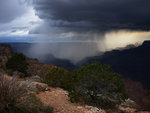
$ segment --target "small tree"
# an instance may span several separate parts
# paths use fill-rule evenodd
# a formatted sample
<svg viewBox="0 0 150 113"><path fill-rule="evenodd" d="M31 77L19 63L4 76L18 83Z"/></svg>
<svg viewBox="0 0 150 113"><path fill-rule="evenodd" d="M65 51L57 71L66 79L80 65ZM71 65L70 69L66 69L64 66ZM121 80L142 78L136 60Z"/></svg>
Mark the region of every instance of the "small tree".
<svg viewBox="0 0 150 113"><path fill-rule="evenodd" d="M28 64L26 60L26 58L23 54L19 53L16 53L9 59L8 60L6 63L6 68L14 71L18 71L23 73L26 74L26 70L28 69Z"/></svg>
<svg viewBox="0 0 150 113"><path fill-rule="evenodd" d="M66 69L56 67L52 67L54 68L50 69L50 71L46 74L44 78L44 82L48 84L49 86L58 87L62 87L63 89L64 85L64 82L66 81L64 81L67 75L68 71L64 70Z"/></svg>
<svg viewBox="0 0 150 113"><path fill-rule="evenodd" d="M87 64L86 64L79 69L75 70L74 71L69 73L69 75L68 75L65 83L65 87L69 92L69 94L71 101L84 101L84 102L89 104L93 103L94 104L103 106L108 107L113 107L120 103L123 99L124 101L123 94L121 93L123 86L122 76L112 71L109 65L102 65L99 63L94 63L89 65Z"/></svg>

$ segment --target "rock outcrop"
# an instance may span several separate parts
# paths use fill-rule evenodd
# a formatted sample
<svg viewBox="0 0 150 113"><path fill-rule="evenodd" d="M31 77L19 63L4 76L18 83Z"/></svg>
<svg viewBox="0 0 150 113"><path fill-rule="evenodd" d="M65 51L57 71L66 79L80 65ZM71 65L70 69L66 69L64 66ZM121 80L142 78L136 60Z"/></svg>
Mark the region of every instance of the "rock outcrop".
<svg viewBox="0 0 150 113"><path fill-rule="evenodd" d="M28 67L27 73L28 73L34 76L38 76L37 75L41 77L47 73L54 65L49 64L45 64L40 62L37 60L26 57L28 64L29 64ZM14 53L10 45L8 44L0 44L0 67L6 66L5 65L6 63L9 58L11 58L11 57L13 54Z"/></svg>
<svg viewBox="0 0 150 113"><path fill-rule="evenodd" d="M120 104L118 108L120 112L121 111L122 111L126 113L136 113L137 111L137 107L135 102L129 99L126 100L126 101Z"/></svg>
<svg viewBox="0 0 150 113"><path fill-rule="evenodd" d="M54 65L49 64L45 64L33 59L29 59L28 57L27 61L29 65L28 64L28 68L27 72L31 74L33 76L38 76L43 77L43 75L47 74L52 67L54 67Z"/></svg>
<svg viewBox="0 0 150 113"><path fill-rule="evenodd" d="M5 66L6 61L7 63L8 57L9 59L12 55L13 53L13 51L10 45L6 44L0 44L0 67Z"/></svg>
<svg viewBox="0 0 150 113"><path fill-rule="evenodd" d="M31 92L36 92L36 93L44 91L46 91L48 87L48 85L43 83L38 82L26 81L17 81L22 85L27 86L27 90Z"/></svg>
<svg viewBox="0 0 150 113"><path fill-rule="evenodd" d="M143 89L143 88L140 82L135 82L130 79L126 79L125 81L124 79L125 87L125 92L126 92L128 93L130 98L135 101L139 109L140 108L142 110L150 110L150 90Z"/></svg>

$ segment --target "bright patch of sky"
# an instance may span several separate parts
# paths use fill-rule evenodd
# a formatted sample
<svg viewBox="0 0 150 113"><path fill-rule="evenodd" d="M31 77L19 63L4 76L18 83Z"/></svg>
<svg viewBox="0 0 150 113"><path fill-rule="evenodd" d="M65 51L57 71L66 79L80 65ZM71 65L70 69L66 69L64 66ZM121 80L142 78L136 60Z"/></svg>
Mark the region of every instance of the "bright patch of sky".
<svg viewBox="0 0 150 113"><path fill-rule="evenodd" d="M16 35L21 36L28 35L30 30L35 28L36 27L41 23L42 23L42 21L38 16L37 17L33 8L29 6L25 6L28 7L26 13L19 17L13 20L8 23L0 23L0 36L9 36L14 35L18 36Z"/></svg>

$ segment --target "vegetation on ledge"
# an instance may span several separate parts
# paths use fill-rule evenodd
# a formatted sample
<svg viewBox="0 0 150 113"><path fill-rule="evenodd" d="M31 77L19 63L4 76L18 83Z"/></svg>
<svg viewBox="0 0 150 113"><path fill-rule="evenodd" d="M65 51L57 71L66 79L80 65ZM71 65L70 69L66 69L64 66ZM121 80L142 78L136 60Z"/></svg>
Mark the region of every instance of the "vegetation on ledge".
<svg viewBox="0 0 150 113"><path fill-rule="evenodd" d="M102 64L95 62L97 63L87 64L86 64L79 69L77 69L71 72L65 71L64 69L60 68L55 68L51 69L49 73L45 75L45 77L44 81L51 86L60 87L64 88L64 89L68 90L70 99L73 102L83 102L89 104L94 104L98 106L109 107L114 107L117 105L118 105L127 98L126 94L123 94L122 91L123 87L123 83L122 76L112 71L109 65L100 65Z"/></svg>
<svg viewBox="0 0 150 113"><path fill-rule="evenodd" d="M23 73L25 77L27 74L28 64L26 58L23 54L19 53L14 53L11 58L10 57L6 63L6 67L8 70L17 71Z"/></svg>

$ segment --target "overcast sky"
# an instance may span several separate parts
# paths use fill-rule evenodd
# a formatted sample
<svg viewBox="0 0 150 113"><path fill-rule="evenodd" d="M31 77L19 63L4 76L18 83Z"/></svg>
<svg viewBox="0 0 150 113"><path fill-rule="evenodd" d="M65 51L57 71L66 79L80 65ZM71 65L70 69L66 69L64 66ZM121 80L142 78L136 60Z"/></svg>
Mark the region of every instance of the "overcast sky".
<svg viewBox="0 0 150 113"><path fill-rule="evenodd" d="M98 41L105 41L108 46L113 41L118 44L118 46L124 43L133 43L145 40L150 39L150 0L0 0L0 37L11 37L17 36L23 38L23 36L27 36L31 38L31 37L38 41Z"/></svg>

